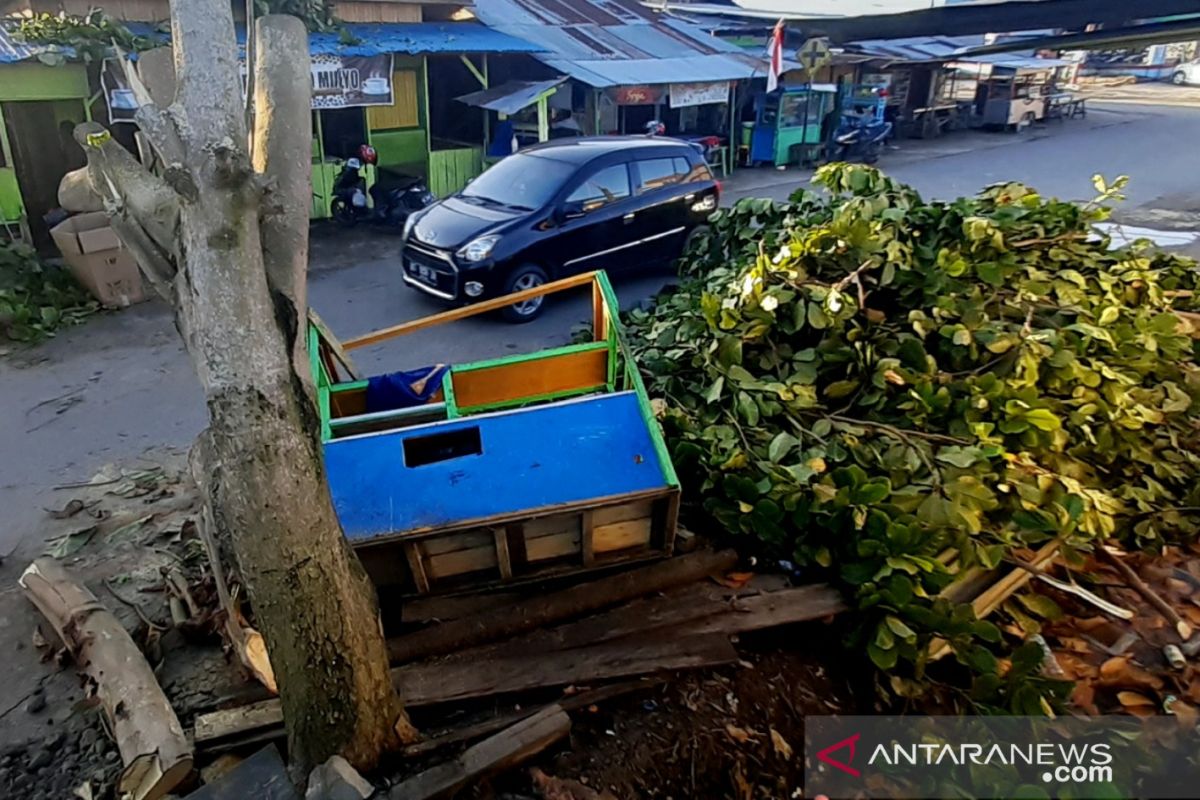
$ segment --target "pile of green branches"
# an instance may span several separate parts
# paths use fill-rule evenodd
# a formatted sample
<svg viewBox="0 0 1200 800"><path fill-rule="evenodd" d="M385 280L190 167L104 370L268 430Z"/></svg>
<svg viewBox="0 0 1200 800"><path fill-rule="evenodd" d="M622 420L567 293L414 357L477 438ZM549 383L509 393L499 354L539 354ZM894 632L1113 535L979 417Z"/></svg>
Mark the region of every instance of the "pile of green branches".
<svg viewBox="0 0 1200 800"><path fill-rule="evenodd" d="M1195 308L1196 263L1141 243L1115 251L1092 223L1106 219L1125 182L1094 179L1100 197L1085 205L1048 199L1020 184L993 185L975 197L937 203L863 165L833 164L816 173L824 196L798 191L787 204L752 198L713 215L710 232L684 257L682 284L651 311L631 315L631 340L652 395L662 400L662 420L686 495L728 534L751 538L755 548L841 586L861 610L851 644L888 674L891 690L909 697L929 688L929 643L944 639L972 677L968 697L975 707L1037 714L1059 705L1067 686L1042 678L1039 645L1007 639L993 622L976 619L970 605L938 597L955 578L940 555L956 549L960 567L1012 565L1053 541L1070 564L1098 540L1118 537L1146 547L1172 538L1195 539L1200 519L1189 512L1200 503L1200 438L1195 413L1200 394L1195 344L1178 312ZM1025 631L1036 630L1037 620L1013 610Z"/></svg>
<svg viewBox="0 0 1200 800"><path fill-rule="evenodd" d="M51 335L61 327L78 323L100 307L63 268L43 263L32 248L20 242L0 242L0 339L27 342L37 341Z"/></svg>

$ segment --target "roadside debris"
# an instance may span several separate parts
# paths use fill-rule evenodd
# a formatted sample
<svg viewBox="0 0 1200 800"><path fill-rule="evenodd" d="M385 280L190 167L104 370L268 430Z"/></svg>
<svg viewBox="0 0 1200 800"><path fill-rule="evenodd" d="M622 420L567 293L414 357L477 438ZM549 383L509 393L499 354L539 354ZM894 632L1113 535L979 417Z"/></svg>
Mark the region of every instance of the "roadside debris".
<svg viewBox="0 0 1200 800"><path fill-rule="evenodd" d="M172 791L192 771L192 751L177 717L140 650L117 619L87 589L72 579L55 560L42 558L35 561L20 578L21 587L54 628L94 687L94 692L103 705L125 766L118 782L118 791L136 800L156 800Z"/></svg>

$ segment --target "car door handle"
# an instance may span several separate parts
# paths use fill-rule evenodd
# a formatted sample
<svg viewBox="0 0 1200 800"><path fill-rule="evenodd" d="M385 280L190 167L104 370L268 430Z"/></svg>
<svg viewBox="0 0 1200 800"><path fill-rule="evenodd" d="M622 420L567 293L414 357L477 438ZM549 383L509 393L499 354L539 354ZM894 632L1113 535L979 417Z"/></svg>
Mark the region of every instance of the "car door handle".
<svg viewBox="0 0 1200 800"><path fill-rule="evenodd" d="M635 217L635 213L631 212L624 215L622 220L627 224L631 223Z"/></svg>

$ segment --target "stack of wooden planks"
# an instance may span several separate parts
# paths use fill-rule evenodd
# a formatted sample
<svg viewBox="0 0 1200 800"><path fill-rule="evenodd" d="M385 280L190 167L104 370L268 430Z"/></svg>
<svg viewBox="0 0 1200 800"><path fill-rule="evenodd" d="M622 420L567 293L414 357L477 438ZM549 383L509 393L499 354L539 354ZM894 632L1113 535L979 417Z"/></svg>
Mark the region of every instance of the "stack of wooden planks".
<svg viewBox="0 0 1200 800"><path fill-rule="evenodd" d="M482 608L478 598L421 599L420 615L437 623L389 641L395 686L410 708L572 685L591 685L625 678L625 687L637 688L628 678L731 663L738 659L729 637L744 632L828 617L846 609L838 592L823 584L790 588L782 577L760 575L735 589L710 580L737 564L733 551L703 551L530 598L484 598ZM282 735L282 715L278 699L199 715L192 732L197 749L215 753ZM496 727L483 725L475 735L483 736Z"/></svg>

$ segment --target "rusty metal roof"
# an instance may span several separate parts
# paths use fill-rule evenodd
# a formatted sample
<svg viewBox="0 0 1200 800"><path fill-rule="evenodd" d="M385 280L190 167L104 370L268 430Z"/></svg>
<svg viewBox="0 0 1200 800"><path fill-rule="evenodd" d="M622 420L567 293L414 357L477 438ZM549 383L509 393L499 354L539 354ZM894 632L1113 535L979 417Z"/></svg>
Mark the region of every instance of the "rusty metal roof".
<svg viewBox="0 0 1200 800"><path fill-rule="evenodd" d="M732 80L764 75L765 62L691 24L652 11L635 0L475 0L474 13L486 26L540 46L548 52L533 55L553 69L599 88L619 85Z"/></svg>

